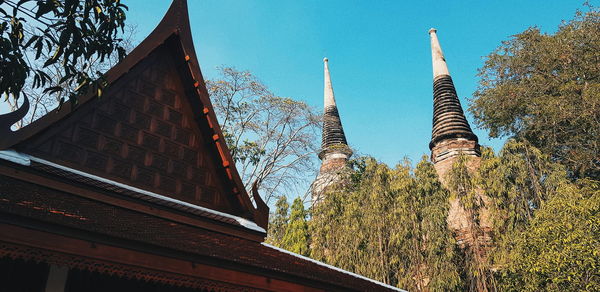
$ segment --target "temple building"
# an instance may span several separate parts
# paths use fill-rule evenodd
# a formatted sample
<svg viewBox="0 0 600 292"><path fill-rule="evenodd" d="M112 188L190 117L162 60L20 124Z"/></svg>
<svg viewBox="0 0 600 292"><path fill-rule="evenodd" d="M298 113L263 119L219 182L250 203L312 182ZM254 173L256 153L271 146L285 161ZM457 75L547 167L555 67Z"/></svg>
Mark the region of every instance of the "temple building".
<svg viewBox="0 0 600 292"><path fill-rule="evenodd" d="M352 152L347 143L335 98L329 70L328 59L324 57L324 105L323 122L321 150L318 156L322 161L318 176L312 186L312 200L313 204L318 203L327 188L339 183L343 180L343 172L349 169L347 165L348 160L352 154Z"/></svg>
<svg viewBox="0 0 600 292"><path fill-rule="evenodd" d="M461 105L451 76L437 36L437 30L433 28L429 30L431 45L433 72L433 117L432 138L429 144L431 152L431 158L441 182L447 187L447 176L459 155L465 155L467 159L467 169L472 173L479 168L481 155L477 137L473 132L465 116ZM447 220L450 228L454 233L458 243L463 247L472 245L476 239L480 245L485 245L489 240L488 234L490 227L489 218L485 206L480 207L479 222L475 222L468 214L460 202L459 198L452 198L450 202L450 208ZM474 234L472 230L481 230L482 234ZM487 198L480 194L483 203L487 202Z"/></svg>
<svg viewBox="0 0 600 292"><path fill-rule="evenodd" d="M160 24L123 60L106 73L109 85L100 99L94 91L79 97L78 105L66 104L14 133L9 127L26 115L29 106L27 102L14 112L0 116L0 282L2 291L224 291L402 291L384 284L269 245L265 243L269 210L255 189L251 195L246 192L226 144L208 95L192 41L186 0L174 0ZM326 81L327 136L323 139L323 170L350 156L339 120L330 82Z"/></svg>

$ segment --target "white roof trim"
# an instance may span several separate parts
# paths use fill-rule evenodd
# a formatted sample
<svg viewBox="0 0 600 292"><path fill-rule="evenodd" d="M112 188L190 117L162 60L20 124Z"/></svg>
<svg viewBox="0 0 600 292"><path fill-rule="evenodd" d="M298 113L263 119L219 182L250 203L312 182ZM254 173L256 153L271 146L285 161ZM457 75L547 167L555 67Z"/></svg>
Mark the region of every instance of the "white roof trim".
<svg viewBox="0 0 600 292"><path fill-rule="evenodd" d="M274 246L263 242L261 244L265 246L276 250L293 256L304 260L312 262L319 265L357 278L368 281L392 290L397 291L407 292L407 291L375 280L344 270L334 266L330 265L324 263L292 252Z"/></svg>
<svg viewBox="0 0 600 292"><path fill-rule="evenodd" d="M17 152L11 149L7 150L0 150L0 159L7 160L19 164L29 166L31 161L47 165L66 171L85 177L89 178L139 193L162 200L181 205L190 208L228 218L236 220L241 225L246 228L259 232L266 233L265 229L257 225L253 222L247 219L199 206L172 198L148 191L131 186L111 180L97 176L61 165L39 158L29 155Z"/></svg>
<svg viewBox="0 0 600 292"><path fill-rule="evenodd" d="M15 151L11 149L7 149L9 150L4 150L0 151L0 159L6 160L15 163L22 165L29 166L30 162L29 155L23 154Z"/></svg>

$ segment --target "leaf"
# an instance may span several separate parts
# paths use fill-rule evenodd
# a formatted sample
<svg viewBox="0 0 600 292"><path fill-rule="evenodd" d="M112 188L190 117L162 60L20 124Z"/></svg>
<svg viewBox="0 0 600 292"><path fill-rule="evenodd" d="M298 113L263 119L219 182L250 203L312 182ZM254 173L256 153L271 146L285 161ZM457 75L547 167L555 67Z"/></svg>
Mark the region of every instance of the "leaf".
<svg viewBox="0 0 600 292"><path fill-rule="evenodd" d="M24 48L28 48L32 43L39 39L39 36L35 35L33 35L23 46Z"/></svg>
<svg viewBox="0 0 600 292"><path fill-rule="evenodd" d="M52 94L63 90L64 89L60 86L52 86L54 87L49 87L43 90L43 93L48 93Z"/></svg>
<svg viewBox="0 0 600 292"><path fill-rule="evenodd" d="M55 51L53 56L44 63L43 67L46 67L57 62L59 57L62 55L63 51L62 47L60 46L58 46Z"/></svg>
<svg viewBox="0 0 600 292"><path fill-rule="evenodd" d="M44 15L51 11L54 7L54 5L49 1L46 2L42 1L38 1L38 8L35 15L35 18L39 18Z"/></svg>

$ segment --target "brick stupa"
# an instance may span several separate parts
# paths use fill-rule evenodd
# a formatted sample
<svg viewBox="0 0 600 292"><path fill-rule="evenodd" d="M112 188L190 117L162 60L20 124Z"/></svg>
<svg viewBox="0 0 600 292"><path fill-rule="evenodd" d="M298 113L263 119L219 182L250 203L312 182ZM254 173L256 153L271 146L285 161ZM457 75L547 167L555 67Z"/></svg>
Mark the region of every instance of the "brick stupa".
<svg viewBox="0 0 600 292"><path fill-rule="evenodd" d="M322 137L322 145L319 157L322 161L319 174L312 187L312 198L313 204L317 203L328 187L338 184L343 181L342 173L348 169L347 164L349 157L353 154L347 143L338 110L332 85L327 58L324 58L324 107Z"/></svg>
<svg viewBox="0 0 600 292"><path fill-rule="evenodd" d="M478 142L478 138L473 132L465 116L459 100L442 51L437 36L437 30L432 28L429 32L431 43L433 71L433 102L434 106L433 117L432 138L429 144L431 152L431 158L442 184L448 187L448 175L459 155L465 155L467 159L467 170L473 174L479 168L481 157L480 146ZM448 225L453 232L459 246L464 247L470 246L477 250L478 256L484 256L486 248L490 242L490 235L491 226L489 218L489 211L486 206L489 200L480 189L476 191L481 205L477 216L479 220L474 220L474 214L468 212L457 197L451 198L447 219Z"/></svg>

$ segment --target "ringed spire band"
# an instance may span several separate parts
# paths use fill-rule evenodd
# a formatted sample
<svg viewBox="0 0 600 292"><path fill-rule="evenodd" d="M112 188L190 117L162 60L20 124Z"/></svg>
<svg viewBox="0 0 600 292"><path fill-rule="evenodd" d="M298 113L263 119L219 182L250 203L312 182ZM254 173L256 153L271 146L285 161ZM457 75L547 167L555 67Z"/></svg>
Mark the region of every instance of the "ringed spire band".
<svg viewBox="0 0 600 292"><path fill-rule="evenodd" d="M433 69L433 91L434 105L432 137L429 147L433 149L435 145L444 140L456 138L462 138L477 142L478 140L477 136L473 133L469 124L465 117L462 107L458 98L454 84L449 72L437 35L437 30L433 28L429 30L431 40L432 61Z"/></svg>
<svg viewBox="0 0 600 292"><path fill-rule="evenodd" d="M328 58L323 58L324 66L324 107L323 124L322 141L321 152L318 156L322 159L325 152L326 152L337 145L348 149L347 142L340 118L336 103L332 84L328 64Z"/></svg>

